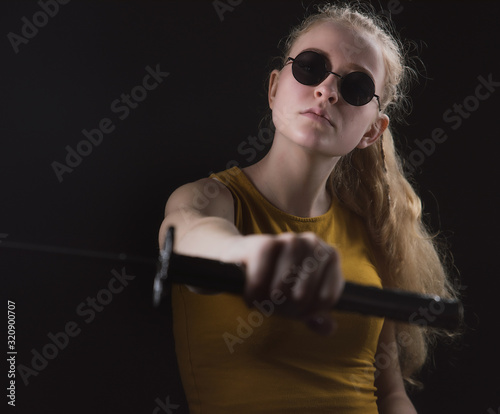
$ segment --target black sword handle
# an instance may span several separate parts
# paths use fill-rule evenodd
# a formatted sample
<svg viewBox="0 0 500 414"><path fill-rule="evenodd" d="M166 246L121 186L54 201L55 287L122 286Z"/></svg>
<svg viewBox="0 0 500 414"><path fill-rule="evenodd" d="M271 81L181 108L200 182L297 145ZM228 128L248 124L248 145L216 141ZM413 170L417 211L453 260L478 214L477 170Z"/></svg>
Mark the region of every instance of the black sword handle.
<svg viewBox="0 0 500 414"><path fill-rule="evenodd" d="M369 315L383 317L398 321L412 324L450 329L455 329L459 326L460 317L463 311L461 303L456 300L445 299L432 295L425 295L394 289L380 289L375 287L346 282L344 289L339 300L333 309L337 310L354 312ZM244 268L238 264L221 262L204 258L180 255L172 252L170 256L168 278L170 282L236 294L243 294L246 279Z"/></svg>

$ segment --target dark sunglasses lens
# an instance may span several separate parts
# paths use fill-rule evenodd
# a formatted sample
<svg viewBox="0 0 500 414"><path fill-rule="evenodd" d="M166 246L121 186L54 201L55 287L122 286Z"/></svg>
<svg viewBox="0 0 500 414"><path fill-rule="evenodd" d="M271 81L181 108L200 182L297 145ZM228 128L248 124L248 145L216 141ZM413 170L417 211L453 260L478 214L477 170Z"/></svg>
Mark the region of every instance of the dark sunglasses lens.
<svg viewBox="0 0 500 414"><path fill-rule="evenodd" d="M299 53L292 63L292 71L293 75L297 81L305 85L318 85L325 77L326 70L324 58L320 55L314 52L306 52Z"/></svg>
<svg viewBox="0 0 500 414"><path fill-rule="evenodd" d="M341 88L341 93L344 100L348 103L354 106L361 106L367 104L373 99L375 91L375 87L371 77L362 72L352 72L345 77L342 81Z"/></svg>

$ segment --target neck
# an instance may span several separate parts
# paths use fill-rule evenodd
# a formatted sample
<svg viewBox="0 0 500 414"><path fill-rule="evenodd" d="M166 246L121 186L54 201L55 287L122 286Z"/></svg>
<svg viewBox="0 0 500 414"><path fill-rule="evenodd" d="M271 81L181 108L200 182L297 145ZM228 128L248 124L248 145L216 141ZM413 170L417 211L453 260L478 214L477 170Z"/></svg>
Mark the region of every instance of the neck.
<svg viewBox="0 0 500 414"><path fill-rule="evenodd" d="M255 164L243 169L256 188L260 191L267 200L284 212L301 217L313 217L321 215L327 212L331 203L331 199L326 187L327 180L338 159L323 155L300 146L275 137L271 149L263 159Z"/></svg>

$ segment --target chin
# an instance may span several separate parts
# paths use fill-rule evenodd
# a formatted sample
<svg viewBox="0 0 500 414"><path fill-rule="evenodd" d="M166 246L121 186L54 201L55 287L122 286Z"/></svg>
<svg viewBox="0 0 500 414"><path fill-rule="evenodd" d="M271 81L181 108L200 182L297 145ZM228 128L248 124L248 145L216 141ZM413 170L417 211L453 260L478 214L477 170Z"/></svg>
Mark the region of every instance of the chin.
<svg viewBox="0 0 500 414"><path fill-rule="evenodd" d="M332 151L333 137L331 133L326 135L324 131L311 131L310 128L307 132L301 133L297 133L298 131L291 135L289 139L295 144L311 152L317 153L326 156L335 156Z"/></svg>
<svg viewBox="0 0 500 414"><path fill-rule="evenodd" d="M307 125L307 127L300 127L291 132L290 136L291 140L299 144L316 147L317 146L324 146L332 143L334 138L334 133L332 129L327 130L324 126L320 125L312 124L314 125Z"/></svg>

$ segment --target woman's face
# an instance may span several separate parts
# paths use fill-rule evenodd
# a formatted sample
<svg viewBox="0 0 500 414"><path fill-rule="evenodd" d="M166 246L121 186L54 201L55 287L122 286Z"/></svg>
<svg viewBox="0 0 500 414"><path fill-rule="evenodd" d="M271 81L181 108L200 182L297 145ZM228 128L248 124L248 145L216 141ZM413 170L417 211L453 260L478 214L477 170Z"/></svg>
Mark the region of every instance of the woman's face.
<svg viewBox="0 0 500 414"><path fill-rule="evenodd" d="M339 92L339 78L331 74L317 86L308 86L300 83L293 77L291 61L280 71L275 71L271 74L269 90L269 103L273 113L273 121L276 128L276 139L287 139L296 144L324 155L337 157L347 154L355 148L364 148L374 143L388 125L389 119L379 111L376 97L365 106L353 106L344 101ZM313 50L325 56L328 60L327 69L344 76L354 71L361 71L370 75L375 84L375 93L381 97L385 72L380 46L370 37L342 27L332 22L323 22L316 25L296 40L288 56L294 58L305 50ZM313 115L319 112L322 116Z"/></svg>

